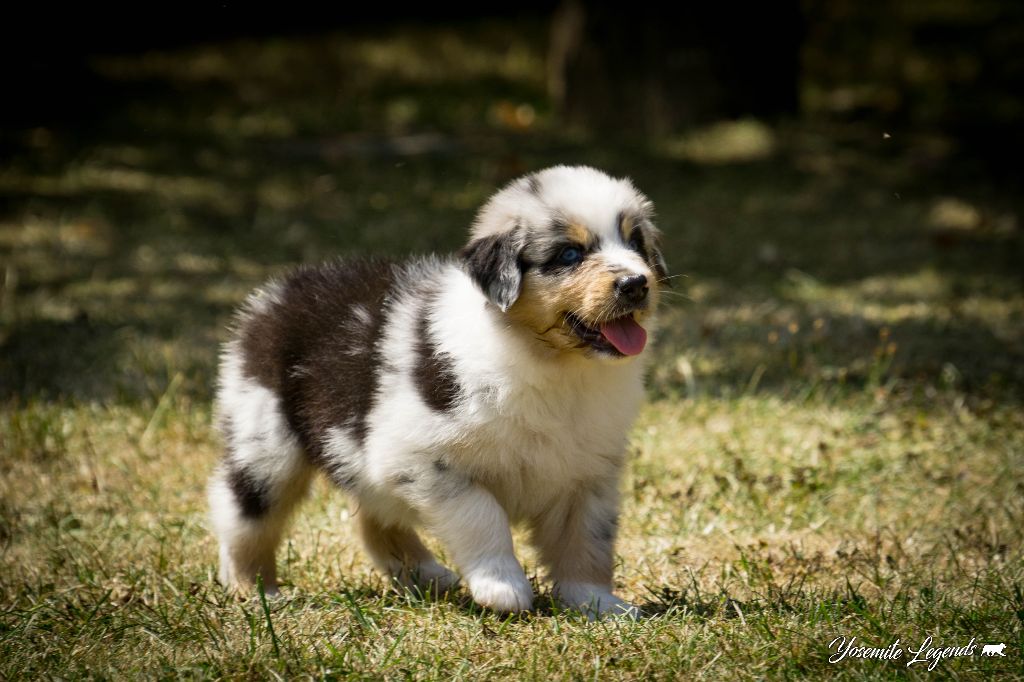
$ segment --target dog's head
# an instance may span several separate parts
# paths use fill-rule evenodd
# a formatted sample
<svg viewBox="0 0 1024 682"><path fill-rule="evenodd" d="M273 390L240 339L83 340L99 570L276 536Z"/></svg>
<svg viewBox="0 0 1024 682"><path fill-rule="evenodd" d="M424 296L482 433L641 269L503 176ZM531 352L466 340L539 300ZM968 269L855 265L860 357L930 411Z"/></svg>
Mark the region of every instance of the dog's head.
<svg viewBox="0 0 1024 682"><path fill-rule="evenodd" d="M658 301L660 288L667 282L666 266L659 248L659 232L652 222L653 205L628 180L614 179L592 168L557 166L520 178L494 195L480 211L473 226L471 240L461 253L466 269L490 300L515 323L523 326L541 342L554 350L610 358L638 355L646 346L647 330Z"/></svg>

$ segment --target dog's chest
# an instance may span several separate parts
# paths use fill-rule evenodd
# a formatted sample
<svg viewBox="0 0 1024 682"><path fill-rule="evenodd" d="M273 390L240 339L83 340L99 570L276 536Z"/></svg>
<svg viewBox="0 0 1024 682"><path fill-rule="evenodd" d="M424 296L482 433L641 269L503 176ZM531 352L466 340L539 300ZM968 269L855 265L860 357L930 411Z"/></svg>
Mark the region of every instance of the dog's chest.
<svg viewBox="0 0 1024 682"><path fill-rule="evenodd" d="M528 499L542 505L544 500L593 481L615 475L622 461L628 430L635 416L641 394L639 381L633 382L627 378L610 387L605 381L544 386L517 386L512 388L481 390L470 398L465 438L455 446L453 454L490 486L499 498L506 498L506 507L520 508Z"/></svg>

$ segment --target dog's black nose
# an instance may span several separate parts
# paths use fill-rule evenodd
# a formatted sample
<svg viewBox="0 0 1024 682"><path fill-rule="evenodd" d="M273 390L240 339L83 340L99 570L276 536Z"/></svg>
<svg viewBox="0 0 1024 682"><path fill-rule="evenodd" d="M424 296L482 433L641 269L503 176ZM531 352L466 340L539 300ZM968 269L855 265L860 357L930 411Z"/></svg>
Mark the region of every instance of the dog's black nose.
<svg viewBox="0 0 1024 682"><path fill-rule="evenodd" d="M646 276L641 274L634 274L621 277L615 283L615 292L617 297L631 304L637 304L643 301L648 292L648 281Z"/></svg>

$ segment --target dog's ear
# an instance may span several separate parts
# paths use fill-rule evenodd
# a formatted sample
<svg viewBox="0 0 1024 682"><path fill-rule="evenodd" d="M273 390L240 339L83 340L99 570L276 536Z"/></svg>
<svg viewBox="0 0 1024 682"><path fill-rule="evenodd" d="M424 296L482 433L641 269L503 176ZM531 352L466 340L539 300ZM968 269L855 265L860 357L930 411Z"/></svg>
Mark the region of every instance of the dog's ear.
<svg viewBox="0 0 1024 682"><path fill-rule="evenodd" d="M648 262L654 271L657 277L659 285L667 287L673 287L672 282L668 275L668 268L662 252L661 237L661 232L652 226L647 232L649 236L649 240L650 246L648 256Z"/></svg>
<svg viewBox="0 0 1024 682"><path fill-rule="evenodd" d="M490 301L504 312L518 299L522 286L522 279L525 266L521 258L522 246L521 232L517 227L509 231L477 238L465 246L459 254L468 272Z"/></svg>
<svg viewBox="0 0 1024 682"><path fill-rule="evenodd" d="M650 256L651 265L655 272L660 286L673 287L672 281L668 273L668 268L665 260L659 247L655 246L651 251L651 258Z"/></svg>

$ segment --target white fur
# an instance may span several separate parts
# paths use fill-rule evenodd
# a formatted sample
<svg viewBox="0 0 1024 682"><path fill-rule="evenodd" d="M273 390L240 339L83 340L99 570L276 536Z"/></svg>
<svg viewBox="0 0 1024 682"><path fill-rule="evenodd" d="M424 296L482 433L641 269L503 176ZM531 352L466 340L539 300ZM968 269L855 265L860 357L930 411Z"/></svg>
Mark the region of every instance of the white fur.
<svg viewBox="0 0 1024 682"><path fill-rule="evenodd" d="M651 277L653 276L648 266L636 252L618 245L612 245L603 247L600 251L600 256L609 268L622 270L624 274L641 274Z"/></svg>
<svg viewBox="0 0 1024 682"><path fill-rule="evenodd" d="M245 315L253 315L263 313L270 309L272 306L280 303L282 286L280 282L276 280L270 280L270 281L253 291L248 297L243 305L243 310Z"/></svg>
<svg viewBox="0 0 1024 682"><path fill-rule="evenodd" d="M526 180L510 184L491 198L480 213L473 227L473 237L480 237L509 229L510 225L518 221L534 226L539 226L550 220L553 215L559 215L585 224L599 236L606 237L614 235L618 229L616 219L621 211L626 211L650 217L652 206L645 196L638 192L629 180L613 178L595 169L584 167L555 166L534 174L541 191L535 196Z"/></svg>

